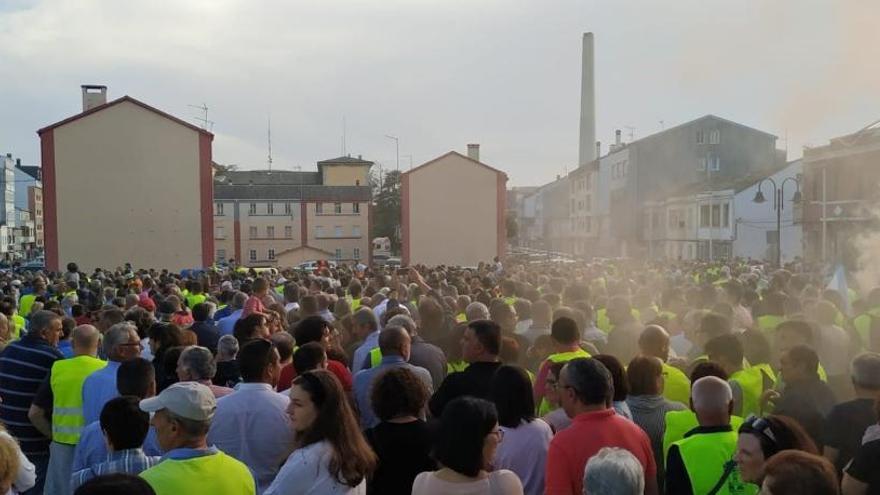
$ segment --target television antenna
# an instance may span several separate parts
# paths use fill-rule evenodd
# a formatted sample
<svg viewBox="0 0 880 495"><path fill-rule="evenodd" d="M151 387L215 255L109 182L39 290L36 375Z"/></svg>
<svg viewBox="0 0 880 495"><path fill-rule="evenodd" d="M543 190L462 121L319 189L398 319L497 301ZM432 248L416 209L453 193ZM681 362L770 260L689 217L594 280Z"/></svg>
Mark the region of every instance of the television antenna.
<svg viewBox="0 0 880 495"><path fill-rule="evenodd" d="M200 105L195 105L189 104L188 106L202 111L202 117L196 117L193 119L201 124L201 128L210 132L213 128L214 122L208 119L209 108L204 102Z"/></svg>

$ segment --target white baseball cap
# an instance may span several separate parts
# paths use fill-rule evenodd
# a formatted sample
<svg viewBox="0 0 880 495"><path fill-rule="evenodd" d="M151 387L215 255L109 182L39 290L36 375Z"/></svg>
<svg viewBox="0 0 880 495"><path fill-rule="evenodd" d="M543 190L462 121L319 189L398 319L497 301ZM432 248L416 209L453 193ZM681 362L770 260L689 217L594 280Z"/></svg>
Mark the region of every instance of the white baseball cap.
<svg viewBox="0 0 880 495"><path fill-rule="evenodd" d="M178 416L197 421L207 421L212 419L216 408L216 401L210 388L197 382L179 382L168 387L157 396L141 400L139 404L140 409L146 412L155 412L165 409Z"/></svg>

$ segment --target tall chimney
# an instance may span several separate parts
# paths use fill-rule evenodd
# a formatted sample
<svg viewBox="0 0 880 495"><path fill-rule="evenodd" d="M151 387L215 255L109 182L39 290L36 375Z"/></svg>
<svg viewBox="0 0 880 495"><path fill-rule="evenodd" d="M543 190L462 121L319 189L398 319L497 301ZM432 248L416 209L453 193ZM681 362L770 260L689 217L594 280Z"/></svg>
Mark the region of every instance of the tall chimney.
<svg viewBox="0 0 880 495"><path fill-rule="evenodd" d="M98 106L106 104L107 100L107 86L99 85L81 85L82 94L83 110L84 112Z"/></svg>
<svg viewBox="0 0 880 495"><path fill-rule="evenodd" d="M615 145L618 147L622 146L621 145L621 139L622 133L620 129L615 130Z"/></svg>
<svg viewBox="0 0 880 495"><path fill-rule="evenodd" d="M596 159L598 155L595 154L595 98L594 75L594 50L593 33L584 33L583 37L582 54L581 108L580 115L579 150L579 165L584 165Z"/></svg>
<svg viewBox="0 0 880 495"><path fill-rule="evenodd" d="M467 156L472 159L476 161L480 161L480 144L467 144Z"/></svg>

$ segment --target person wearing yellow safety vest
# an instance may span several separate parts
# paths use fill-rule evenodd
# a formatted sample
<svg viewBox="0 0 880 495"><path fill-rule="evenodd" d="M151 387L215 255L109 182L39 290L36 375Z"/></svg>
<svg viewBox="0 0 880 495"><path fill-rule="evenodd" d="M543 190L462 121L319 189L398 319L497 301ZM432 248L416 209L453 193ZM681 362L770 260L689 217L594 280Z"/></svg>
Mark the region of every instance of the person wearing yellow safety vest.
<svg viewBox="0 0 880 495"><path fill-rule="evenodd" d="M46 285L44 280L40 278L36 278L33 282L33 293L22 295L19 301L19 314L26 319L29 316L34 303L39 296L46 297Z"/></svg>
<svg viewBox="0 0 880 495"><path fill-rule="evenodd" d="M550 367L554 363L564 363L577 358L587 358L591 355L580 348L580 333L576 323L573 319L566 317L560 317L553 322L551 328L551 336L554 346L554 350L541 365L534 386L534 394L535 402L538 406L538 415L543 416L551 411L551 406L544 396L546 392L546 382Z"/></svg>
<svg viewBox="0 0 880 495"><path fill-rule="evenodd" d="M57 360L53 365L47 380L35 398L28 415L32 422L40 430L47 429L51 436L50 455L45 487L45 492L55 494L69 494L71 471L75 449L83 429L87 424L83 414L82 385L88 375L106 366L106 362L96 357L100 335L96 327L84 325L74 329L73 336L74 358ZM51 420L47 417L49 408L46 404L51 401Z"/></svg>
<svg viewBox="0 0 880 495"><path fill-rule="evenodd" d="M139 405L142 411L154 413L151 422L155 429L160 446L165 453L163 461L139 475L150 484L157 495L200 494L256 494L255 479L246 465L207 443L207 436L216 408L216 401L210 389L204 385L194 382L181 382L172 385L161 392L158 396L142 400Z"/></svg>
<svg viewBox="0 0 880 495"><path fill-rule="evenodd" d="M737 447L738 434L731 426L732 395L729 385L722 379L712 376L706 376L694 382L691 404L700 425L688 432L683 439L673 443L668 452L666 459L666 492L685 495L695 494L744 495L752 495L758 493L760 487L743 481L732 459Z"/></svg>
<svg viewBox="0 0 880 495"><path fill-rule="evenodd" d="M714 338L706 344L705 349L710 361L718 362L729 376L728 381L730 383L733 394L734 405L733 414L743 417L761 414L761 397L764 391L764 379L761 370L757 368L743 368L743 361L744 353L742 343L736 335L726 334Z"/></svg>
<svg viewBox="0 0 880 495"><path fill-rule="evenodd" d="M665 384L662 396L669 400L687 404L690 396L690 381L685 373L679 369L668 364L670 345L670 337L664 328L658 325L648 325L643 331L639 338L638 344L641 355L655 357L661 360Z"/></svg>
<svg viewBox="0 0 880 495"><path fill-rule="evenodd" d="M812 325L806 321L800 320L786 320L777 327L775 334L774 346L779 356L783 355L792 348L799 345L804 345L814 350L817 348L816 339ZM818 375L821 381L827 382L827 373L820 361L818 364Z"/></svg>
<svg viewBox="0 0 880 495"><path fill-rule="evenodd" d="M765 294L759 306L761 309L761 315L757 318L755 323L758 329L762 331L770 338L780 323L785 322L784 309L787 297L783 293L777 292L770 292Z"/></svg>
<svg viewBox="0 0 880 495"><path fill-rule="evenodd" d="M505 304L506 304L512 307L516 300L516 285L514 281L509 279L506 279L501 282L500 286L501 292L501 297Z"/></svg>
<svg viewBox="0 0 880 495"><path fill-rule="evenodd" d="M185 299L186 306L191 310L195 305L207 301L207 296L203 293L204 289L202 283L199 281L195 280L188 283L189 287L188 294L186 294Z"/></svg>
<svg viewBox="0 0 880 495"><path fill-rule="evenodd" d="M347 299L350 305L352 312L354 312L360 309L361 305L363 289L361 283L357 280L352 280L348 288L348 293Z"/></svg>
<svg viewBox="0 0 880 495"><path fill-rule="evenodd" d="M875 352L880 350L880 346L873 343L880 343L880 335L872 336L872 328L880 328L880 288L874 288L869 293L866 299L868 310L854 318L853 325L861 341L860 343L863 349Z"/></svg>

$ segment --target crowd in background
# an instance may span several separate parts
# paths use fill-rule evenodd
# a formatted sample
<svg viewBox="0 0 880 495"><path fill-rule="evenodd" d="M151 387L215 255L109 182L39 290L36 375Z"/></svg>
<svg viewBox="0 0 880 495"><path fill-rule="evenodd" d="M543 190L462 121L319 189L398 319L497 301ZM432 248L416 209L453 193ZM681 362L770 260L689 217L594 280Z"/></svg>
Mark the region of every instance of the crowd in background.
<svg viewBox="0 0 880 495"><path fill-rule="evenodd" d="M880 493L880 423L880 288L829 289L830 273L798 263L779 269L753 261L664 263L612 260L537 263L513 258L469 268L443 266L396 268L320 264L316 270L217 268L180 273L127 267L85 273L72 263L61 273L10 272L0 275L0 493L95 494L485 494L846 494Z"/></svg>

